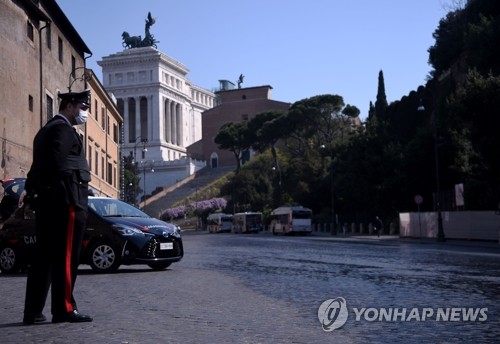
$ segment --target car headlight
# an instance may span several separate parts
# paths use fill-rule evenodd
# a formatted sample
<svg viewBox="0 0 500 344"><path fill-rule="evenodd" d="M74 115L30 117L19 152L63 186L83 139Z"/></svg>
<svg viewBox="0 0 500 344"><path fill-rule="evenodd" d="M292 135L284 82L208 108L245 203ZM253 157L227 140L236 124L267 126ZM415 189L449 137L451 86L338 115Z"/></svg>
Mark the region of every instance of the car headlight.
<svg viewBox="0 0 500 344"><path fill-rule="evenodd" d="M121 234L125 236L137 235L140 234L140 235L144 235L144 233L140 230L136 228L130 226L124 225L113 225L111 226L115 229Z"/></svg>

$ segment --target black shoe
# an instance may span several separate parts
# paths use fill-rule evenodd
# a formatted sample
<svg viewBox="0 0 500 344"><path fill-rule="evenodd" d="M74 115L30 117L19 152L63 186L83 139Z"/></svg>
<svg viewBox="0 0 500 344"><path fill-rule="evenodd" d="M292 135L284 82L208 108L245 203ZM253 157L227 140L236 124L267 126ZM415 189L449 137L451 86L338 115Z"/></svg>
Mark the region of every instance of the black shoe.
<svg viewBox="0 0 500 344"><path fill-rule="evenodd" d="M34 315L30 314L25 314L23 318L23 324L27 325L31 325L35 323L42 322L46 321L48 319L42 314L44 313L39 313Z"/></svg>
<svg viewBox="0 0 500 344"><path fill-rule="evenodd" d="M53 315L52 322L53 323L69 322L73 323L80 322L90 322L94 320L89 316L80 313L76 310L72 311L65 314L59 315Z"/></svg>

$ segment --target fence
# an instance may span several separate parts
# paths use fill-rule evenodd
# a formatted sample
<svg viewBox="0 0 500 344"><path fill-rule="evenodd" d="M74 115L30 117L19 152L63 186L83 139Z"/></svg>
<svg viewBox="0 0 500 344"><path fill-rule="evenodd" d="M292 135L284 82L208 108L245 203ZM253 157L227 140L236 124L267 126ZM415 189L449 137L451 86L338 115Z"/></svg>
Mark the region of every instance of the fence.
<svg viewBox="0 0 500 344"><path fill-rule="evenodd" d="M494 211L448 211L442 212L443 226L445 237L451 239L482 240L500 241L500 216L496 215ZM427 238L436 238L438 230L437 225L437 212L418 212L416 213L401 213L399 217L400 219L400 237Z"/></svg>

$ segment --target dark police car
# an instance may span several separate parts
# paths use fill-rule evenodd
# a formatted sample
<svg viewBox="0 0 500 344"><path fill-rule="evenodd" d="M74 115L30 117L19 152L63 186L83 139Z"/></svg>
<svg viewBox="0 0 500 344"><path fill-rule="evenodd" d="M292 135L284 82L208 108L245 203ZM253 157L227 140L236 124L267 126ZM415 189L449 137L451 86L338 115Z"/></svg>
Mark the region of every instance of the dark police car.
<svg viewBox="0 0 500 344"><path fill-rule="evenodd" d="M0 223L6 221L17 208L20 196L24 189L26 178L10 178L6 179L0 180L0 185L3 189L3 196L0 202Z"/></svg>
<svg viewBox="0 0 500 344"><path fill-rule="evenodd" d="M89 197L88 207L89 211L82 249L81 263L90 265L95 272L112 272L117 270L120 265L141 264L146 264L153 269L160 270L167 268L171 263L180 261L183 256L183 246L179 228L175 225L152 218L138 209L126 203L116 199L101 197ZM0 270L4 273L14 273L27 267L32 257L34 245L36 241L35 228L35 214L27 205L17 210L4 224L0 232Z"/></svg>

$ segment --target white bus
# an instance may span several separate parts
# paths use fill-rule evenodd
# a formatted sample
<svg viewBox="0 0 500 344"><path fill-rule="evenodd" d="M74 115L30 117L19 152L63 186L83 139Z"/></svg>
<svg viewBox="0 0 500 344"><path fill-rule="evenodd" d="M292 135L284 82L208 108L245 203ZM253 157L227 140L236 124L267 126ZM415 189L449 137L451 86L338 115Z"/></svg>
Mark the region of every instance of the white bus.
<svg viewBox="0 0 500 344"><path fill-rule="evenodd" d="M283 206L273 210L270 215L270 226L273 234L276 235L280 233L286 234L291 233L303 233L307 234L312 232L312 210L301 206Z"/></svg>
<svg viewBox="0 0 500 344"><path fill-rule="evenodd" d="M233 220L232 229L233 233L258 233L262 228L262 213L258 212L246 212L242 213L237 213L233 215Z"/></svg>
<svg viewBox="0 0 500 344"><path fill-rule="evenodd" d="M223 213L211 213L207 218L207 228L210 233L214 233L231 232L232 228L232 215L227 214Z"/></svg>

